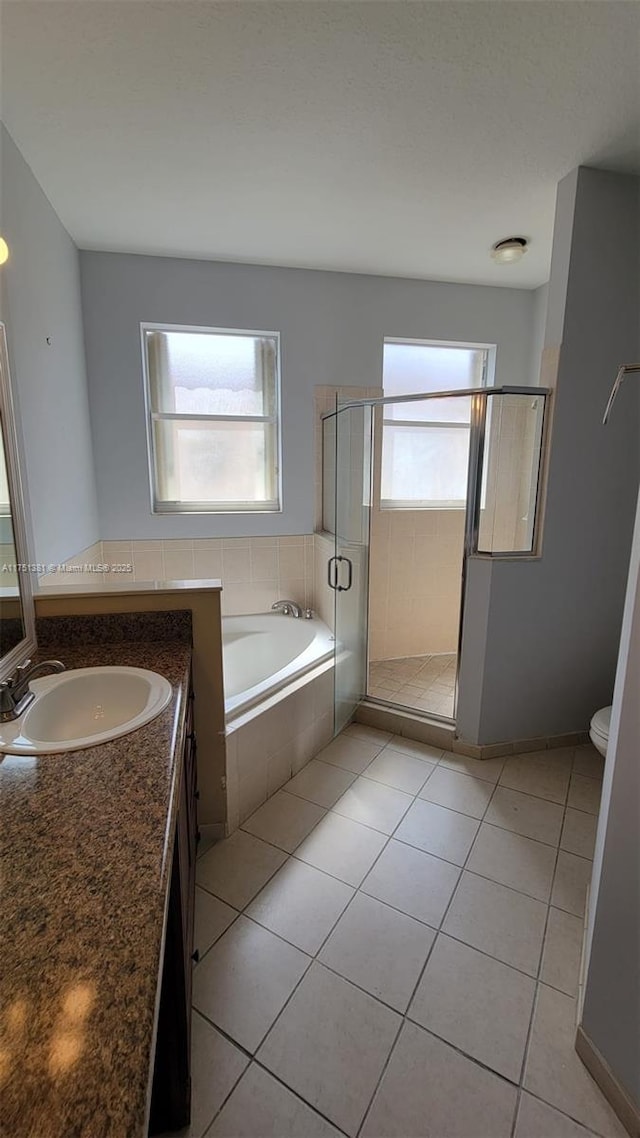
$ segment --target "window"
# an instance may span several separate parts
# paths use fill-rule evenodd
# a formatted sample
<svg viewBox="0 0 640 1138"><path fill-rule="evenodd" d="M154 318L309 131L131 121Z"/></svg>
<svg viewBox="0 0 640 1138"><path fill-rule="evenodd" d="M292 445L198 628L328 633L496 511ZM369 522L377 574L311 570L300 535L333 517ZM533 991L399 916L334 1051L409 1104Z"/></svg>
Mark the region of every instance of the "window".
<svg viewBox="0 0 640 1138"><path fill-rule="evenodd" d="M459 397L384 405L381 482L381 508L463 508L466 500L471 399ZM486 383L489 349L484 346L474 346L389 340L384 343L383 368L383 388L385 397L480 387Z"/></svg>
<svg viewBox="0 0 640 1138"><path fill-rule="evenodd" d="M280 510L279 441L279 338L277 333L247 332L200 328L145 325L142 330L153 509L157 512L210 512L275 511Z"/></svg>

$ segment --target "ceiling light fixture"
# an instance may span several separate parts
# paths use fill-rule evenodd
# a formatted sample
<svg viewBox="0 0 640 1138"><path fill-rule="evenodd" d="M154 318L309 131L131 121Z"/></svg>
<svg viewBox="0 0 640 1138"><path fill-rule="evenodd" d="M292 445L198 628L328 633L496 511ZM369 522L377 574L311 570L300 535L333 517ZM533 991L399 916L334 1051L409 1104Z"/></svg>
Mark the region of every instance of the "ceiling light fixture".
<svg viewBox="0 0 640 1138"><path fill-rule="evenodd" d="M492 248L491 256L494 261L499 264L511 264L520 260L526 252L528 247L527 239L522 237L512 237L498 241Z"/></svg>
<svg viewBox="0 0 640 1138"><path fill-rule="evenodd" d="M0 236L0 266L6 263L9 257L9 249L6 241Z"/></svg>

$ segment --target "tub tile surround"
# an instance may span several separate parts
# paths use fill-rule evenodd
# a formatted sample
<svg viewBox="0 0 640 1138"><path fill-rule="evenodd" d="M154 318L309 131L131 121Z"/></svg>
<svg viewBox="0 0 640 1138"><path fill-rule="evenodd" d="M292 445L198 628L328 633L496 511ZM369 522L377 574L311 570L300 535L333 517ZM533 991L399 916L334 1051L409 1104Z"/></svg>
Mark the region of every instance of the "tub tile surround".
<svg viewBox="0 0 640 1138"><path fill-rule="evenodd" d="M101 541L71 558L61 566L39 578L39 586L57 586L61 584L122 581L123 588L133 581L221 579L223 584L222 603L223 616L252 612L267 611L276 600L289 597L305 607L313 606L314 547L313 534L301 534L281 537ZM108 571L101 572L101 566L111 566Z"/></svg>
<svg viewBox="0 0 640 1138"><path fill-rule="evenodd" d="M329 744L333 734L333 666L330 662L320 666L261 704L258 708L228 724L226 734L227 833L231 833L261 805L304 768L322 748Z"/></svg>
<svg viewBox="0 0 640 1138"><path fill-rule="evenodd" d="M575 1007L586 891L593 862L561 848L562 823L578 809L568 804L569 779L560 795L554 782L515 791L508 759L490 760L484 780L467 771L454 754L354 724L237 831L198 859L198 880L203 897L222 906L211 914L196 971L194 1047L198 1077L193 1086L199 1135L252 1138L255 1133L386 1138L462 1135L487 1138L624 1137L625 1132L574 1051ZM592 808L599 796L601 768L586 747L558 755L560 767L595 784L579 790ZM424 804L442 812L438 834L455 840L429 853L431 827L414 812ZM504 859L492 857L485 834L516 846L510 855L520 874L504 883ZM403 797L394 821L382 810L374 787ZM394 785L409 773L399 760L418 762L411 793ZM221 1039L229 1050L219 1074L213 1057ZM355 740L368 746L369 764L353 751ZM526 836L514 831L514 816L523 816ZM581 871L566 873L565 858L581 863Z"/></svg>
<svg viewBox="0 0 640 1138"><path fill-rule="evenodd" d="M14 544L1 542L0 545L0 584L3 588L14 587L18 584L18 579L17 570L14 568L16 560L16 553Z"/></svg>

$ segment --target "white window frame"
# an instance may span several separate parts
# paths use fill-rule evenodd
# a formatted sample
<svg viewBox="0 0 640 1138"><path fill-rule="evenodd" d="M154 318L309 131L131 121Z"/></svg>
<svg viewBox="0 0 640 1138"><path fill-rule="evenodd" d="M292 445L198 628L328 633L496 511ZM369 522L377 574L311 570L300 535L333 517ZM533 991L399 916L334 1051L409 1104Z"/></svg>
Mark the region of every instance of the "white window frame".
<svg viewBox="0 0 640 1138"><path fill-rule="evenodd" d="M457 421L442 421L385 419L384 412L387 405L383 404L382 411L380 466L380 510L438 510L466 510L466 496L460 499L394 499L382 497L382 459L384 430L385 426L395 426L426 430L443 429L457 429L470 431L470 425ZM457 349L467 349L484 352L483 371L482 381L477 390L491 385L494 379L496 344L407 338L399 337L385 337L383 343L383 364L382 387L385 397L384 380L384 346L391 344Z"/></svg>
<svg viewBox="0 0 640 1138"><path fill-rule="evenodd" d="M147 322L141 322L140 331L147 438L147 450L151 509L153 514L250 514L281 513L283 509L282 476L281 379L281 355L280 332L272 331ZM265 416L170 413L154 411L152 405L146 336L148 332L178 332L250 338L268 338L276 341L274 408L273 414ZM263 503L235 501L188 502L167 500L160 497L156 483L155 447L153 425L157 421L170 421L194 424L201 422L249 423L272 424L275 429L273 468L274 497Z"/></svg>

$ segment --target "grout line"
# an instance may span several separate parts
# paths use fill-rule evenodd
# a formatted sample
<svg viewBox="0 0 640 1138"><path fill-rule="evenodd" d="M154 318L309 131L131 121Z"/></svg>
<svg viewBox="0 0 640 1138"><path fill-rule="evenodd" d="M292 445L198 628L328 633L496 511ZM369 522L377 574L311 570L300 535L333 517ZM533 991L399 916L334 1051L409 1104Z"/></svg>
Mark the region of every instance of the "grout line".
<svg viewBox="0 0 640 1138"><path fill-rule="evenodd" d="M522 1058L518 1083L517 1099L512 1128L512 1138L514 1138L522 1094L533 1028L533 1024L537 1006L541 972L545 953L547 932L549 925L549 918L551 905L550 900L556 873L559 851L558 847L554 861L554 865L542 939L535 978L535 988Z"/></svg>
<svg viewBox="0 0 640 1138"><path fill-rule="evenodd" d="M356 1132L357 1137L360 1135L369 1115L396 1048L401 1033L405 1026L406 1020L404 1016L401 1016L400 1023L392 1043L388 1054L363 1115L361 1122Z"/></svg>
<svg viewBox="0 0 640 1138"><path fill-rule="evenodd" d="M503 832L512 834L516 838L520 838L526 841L532 841L547 848L556 849L561 848L560 843L562 832L562 827L557 842L553 842L545 841L540 838L535 838L530 835L520 833L519 831L513 830L496 822L483 819L481 824Z"/></svg>
<svg viewBox="0 0 640 1138"><path fill-rule="evenodd" d="M537 1101L557 1112L572 1122L584 1132L585 1138L606 1138L603 1132L594 1130L576 1118L552 1103L547 1102L547 1100L541 1098L539 1094L533 1091L523 1087L522 1090Z"/></svg>
<svg viewBox="0 0 640 1138"><path fill-rule="evenodd" d="M290 856L300 863L308 866L342 884L356 890L360 890L373 869L375 865L386 849L392 839L402 845L440 861L458 871L458 880L454 889L455 894L460 883L463 872L469 873L473 876L480 878L515 893L544 905L550 905L552 900L550 900L555 877L555 868L557 865L557 855L554 867L554 873L552 877L549 895L549 899L546 901L511 885L506 884L477 871L467 868L467 863L473 851L476 839L480 829L480 825L483 823L483 819L470 819L478 822L478 828L474 840L468 853L465 858L465 862L461 865L431 852L395 836L397 829L401 823L402 819L398 823L395 830L391 834L387 834L383 831L377 830L367 824L347 817L348 816L337 814L332 808L327 810L325 815L333 812L338 817L342 817L356 825L360 825L387 839L384 845L369 869L368 869L359 885L355 886L350 882L348 882L327 870L312 864L297 856L297 852L300 847L313 832L323 819L320 819L309 833L301 841L296 847L294 851L290 852L285 850L264 838L257 839L272 847L273 848L286 855L285 860L264 883L253 897L247 903L243 908L237 912L244 913L248 907L252 902L272 879L279 870L283 868ZM216 894L210 889L198 882L199 887L212 896L233 908L228 901ZM402 910L392 905L387 901L382 902L398 912L408 916L412 916L412 914L407 914ZM561 911L573 916L580 916L570 910L562 909L560 905L556 904L553 907L557 908ZM412 917L431 929L435 927L416 917ZM556 848L556 854L560 853L560 847L554 847L548 846L544 843L538 843L548 848ZM516 971L522 971L522 974L531 977L531 973L527 973L516 967ZM366 896L373 897L377 900L381 898L377 898L363 890ZM452 939L460 940L461 943L466 944L467 942L461 940L457 937L452 937ZM592 862L592 859L585 858L581 858L581 860ZM506 965L509 967L515 967L512 963ZM490 798L486 809L488 809L491 801ZM468 819L469 815L460 815ZM491 956L491 953L483 953L486 955ZM251 834L252 838L258 836ZM453 899L452 894L449 905ZM523 835L513 834L518 837ZM302 801L309 801L304 799L299 799ZM450 811L453 813L460 813L455 811ZM510 833L514 833L511 831L504 831ZM288 944L292 944L292 942L287 941ZM571 855L578 857L581 855ZM504 961L499 961L502 963L507 963ZM441 809L450 809L444 807ZM492 823L486 823L488 826ZM561 851L565 853L570 851ZM478 948L477 951L483 951ZM497 960L497 957L491 957ZM528 839L534 841L536 839ZM447 933L448 936L452 934Z"/></svg>
<svg viewBox="0 0 640 1138"><path fill-rule="evenodd" d="M238 913L244 913L246 909L271 880L280 869L284 868L287 859L291 857L300 863L305 865L325 875L342 884L357 890L361 889L370 873L371 873L377 861L381 857L392 839L402 845L433 858L458 871L459 875L458 881L455 888L457 889L463 872L465 872L499 886L526 898L537 902L544 905L551 905L550 899L555 877L555 867L557 867L557 855L554 869L554 873L552 877L549 896L549 899L546 901L529 893L500 881L474 870L467 868L466 863L471 855L475 842L475 837L470 850L466 857L463 865L451 861L422 848L395 836L395 831L388 835L382 831L376 830L372 827L368 826L364 823L351 819L344 815L335 815L344 818L356 825L361 825L379 835L386 838L387 840L369 869L365 874L359 885L354 885L350 882L348 882L327 870L307 861L297 856L297 851L307 838L303 838L294 851L290 852L279 847L263 838L258 839L282 853L286 854L285 860L265 882L242 910L237 910ZM205 892L233 908L228 901L216 894L210 889L198 882L198 887L204 890ZM580 920L580 915L574 913L570 910L564 909L556 903L553 907L572 916L577 916ZM402 910L392 905L387 900L381 903L383 903L394 909L398 912L408 916L412 916L412 914L407 914ZM562 852L566 853L571 851L560 850L560 847L552 847L548 846L545 848L556 848L556 855ZM422 921L420 918L414 917L417 920L431 928L435 926L429 925L427 921ZM581 857L580 860L588 861L592 863L592 859ZM373 894L364 894L378 900L381 898L375 898ZM531 976L530 973L523 972L523 975ZM478 819L472 819L479 822L479 827L482 823ZM314 832L312 831L305 837L309 837ZM573 854L570 856L580 857L580 855ZM326 813L334 813L331 809ZM455 937L451 938L458 940L461 938ZM509 964L508 967L516 967L513 965ZM324 819L320 819L317 825ZM479 828L476 833L476 837L479 832ZM460 943L468 943L461 940ZM470 817L466 815L461 815L464 817ZM489 956L492 954L484 953ZM513 835L517 837L522 835ZM492 959L498 959L496 956ZM516 968L517 972L521 970ZM510 833L513 831L505 831ZM399 821L398 826L401 825ZM483 951L479 949L476 951ZM452 935L447 933L446 935ZM503 961L501 963L507 963Z"/></svg>
<svg viewBox="0 0 640 1138"><path fill-rule="evenodd" d="M259 1068L270 1076L308 1108L324 1120L341 1135L345 1135L345 1138L348 1138L347 1133L334 1121L327 1115L322 1113L317 1106L312 1104L301 1095L300 1092L291 1087L279 1076L258 1059L254 1057L253 1061Z"/></svg>
<svg viewBox="0 0 640 1138"><path fill-rule="evenodd" d="M333 1126L341 1134L348 1138L342 1129L326 1115L321 1112L317 1107L311 1104L274 1072L257 1059L255 1054L248 1051L228 1034L193 1005L193 1009L216 1031L224 1037L228 1042L242 1053L249 1061L247 1065L236 1080L203 1132L203 1138L209 1133L211 1128L243 1077L249 1072L252 1064L257 1066L302 1103ZM271 1029L270 1027L259 1046L260 1047Z"/></svg>
<svg viewBox="0 0 640 1138"><path fill-rule="evenodd" d="M192 1002L192 1010L196 1012L211 1027L238 1050L250 1061L253 1059L253 1055L243 1044L239 1043L237 1039L233 1038L227 1031L214 1021L204 1012Z"/></svg>

